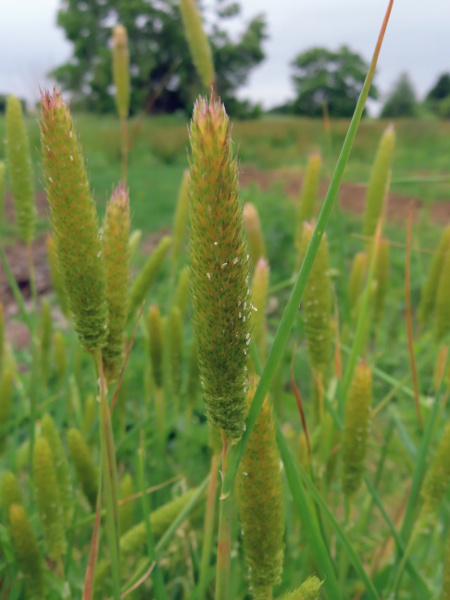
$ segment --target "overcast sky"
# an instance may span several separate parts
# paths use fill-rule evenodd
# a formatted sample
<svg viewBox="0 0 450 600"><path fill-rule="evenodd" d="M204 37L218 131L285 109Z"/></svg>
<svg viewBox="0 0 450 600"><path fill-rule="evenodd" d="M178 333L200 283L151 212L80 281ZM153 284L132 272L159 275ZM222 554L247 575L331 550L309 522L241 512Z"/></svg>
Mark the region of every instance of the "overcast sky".
<svg viewBox="0 0 450 600"><path fill-rule="evenodd" d="M269 39L265 43L266 59L252 74L249 82L238 95L262 102L266 108L280 103L293 96L289 64L296 54L315 45L321 45L334 49L345 43L358 52L368 61L371 56L388 0L240 0L244 21L261 11L267 15ZM38 98L38 86L49 84L46 75L52 68L65 62L71 55L71 45L65 41L63 31L56 26L56 15L60 0L0 0L0 93L14 93L30 100ZM405 70L410 74L419 95L423 96L441 72L450 71L450 0L396 0L380 58L376 79L382 93L386 93L397 77ZM239 22L232 27L234 31L239 29Z"/></svg>

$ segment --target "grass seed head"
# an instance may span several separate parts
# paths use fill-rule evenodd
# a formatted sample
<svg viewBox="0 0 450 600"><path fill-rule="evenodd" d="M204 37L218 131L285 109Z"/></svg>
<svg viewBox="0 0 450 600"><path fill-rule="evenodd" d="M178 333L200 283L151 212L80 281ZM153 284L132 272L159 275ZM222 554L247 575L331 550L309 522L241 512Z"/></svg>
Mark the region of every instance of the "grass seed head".
<svg viewBox="0 0 450 600"><path fill-rule="evenodd" d="M63 335L61 331L56 331L53 337L54 355L56 370L60 383L64 382L67 370L67 353L66 342Z"/></svg>
<svg viewBox="0 0 450 600"><path fill-rule="evenodd" d="M450 484L450 423L447 423L440 441L437 448L436 453L430 464L422 489L422 496L424 500L423 512L426 513L436 512L440 504L446 494Z"/></svg>
<svg viewBox="0 0 450 600"><path fill-rule="evenodd" d="M450 280L450 246L446 252L439 278L436 294L435 307L435 313L434 336L437 342L439 342L447 335L450 330L450 304L449 300Z"/></svg>
<svg viewBox="0 0 450 600"><path fill-rule="evenodd" d="M0 231L1 231L3 223L4 208L5 186L5 163L2 161L0 161Z"/></svg>
<svg viewBox="0 0 450 600"><path fill-rule="evenodd" d="M353 312L356 309L366 276L368 267L368 258L366 252L358 252L354 257L352 263L349 280L349 286L348 290L350 307Z"/></svg>
<svg viewBox="0 0 450 600"><path fill-rule="evenodd" d="M23 503L23 498L18 481L15 474L10 471L3 471L0 483L0 505L4 518L4 522L9 526L10 508L13 504L22 505Z"/></svg>
<svg viewBox="0 0 450 600"><path fill-rule="evenodd" d="M320 153L316 152L310 156L305 173L297 211L297 228L295 242L298 253L301 254L302 246L303 225L305 221L309 221L315 217L315 206L318 196L321 166L321 157Z"/></svg>
<svg viewBox="0 0 450 600"><path fill-rule="evenodd" d="M169 333L168 337L169 347L169 355L170 377L173 394L177 397L179 395L181 388L183 361L183 326L180 309L174 305L171 309L169 319Z"/></svg>
<svg viewBox="0 0 450 600"><path fill-rule="evenodd" d="M14 96L8 96L6 110L6 153L9 179L16 213L18 232L21 239L29 245L33 239L35 232L36 212L34 198L33 172L28 135L23 117L21 100Z"/></svg>
<svg viewBox="0 0 450 600"><path fill-rule="evenodd" d="M113 77L116 90L116 103L118 114L120 118L127 118L129 110L130 96L130 82L129 63L128 40L127 32L124 26L117 24L113 30Z"/></svg>
<svg viewBox="0 0 450 600"><path fill-rule="evenodd" d="M213 59L209 42L204 30L201 17L195 0L180 0L180 8L186 35L194 64L202 82L205 87L209 88L214 84L215 78Z"/></svg>
<svg viewBox="0 0 450 600"><path fill-rule="evenodd" d="M42 95L41 142L43 163L47 196L50 207L50 215L59 267L63 282L69 301L69 305L80 341L86 351L92 352L104 346L107 338L107 323L108 311L106 299L106 281L104 265L101 253L101 243L98 228L98 219L95 205L90 192L82 152L68 107L63 101L59 91L55 90L52 95L48 92Z"/></svg>
<svg viewBox="0 0 450 600"><path fill-rule="evenodd" d="M154 383L159 388L163 388L163 326L161 316L159 309L155 304L149 307L148 316L149 351L149 353Z"/></svg>
<svg viewBox="0 0 450 600"><path fill-rule="evenodd" d="M248 244L251 266L253 270L256 267L258 260L265 257L266 255L260 221L258 212L255 206L251 203L245 203L243 210L243 218Z"/></svg>
<svg viewBox="0 0 450 600"><path fill-rule="evenodd" d="M439 282L443 267L446 257L450 250L450 225L444 229L437 249L433 257L426 282L422 291L420 307L419 308L419 318L422 326L425 326L434 310Z"/></svg>
<svg viewBox="0 0 450 600"><path fill-rule="evenodd" d="M233 155L229 119L223 105L214 99L199 98L196 103L190 128L191 156L189 187L190 209L191 290L194 312L193 321L197 347L199 367L208 420L211 426L222 428L228 439L237 441L243 433L246 410L245 401L245 383L248 348L250 341L250 327L251 307L249 287L249 263L243 228L242 207L238 198L238 182L237 163Z"/></svg>
<svg viewBox="0 0 450 600"><path fill-rule="evenodd" d="M129 258L130 262L131 262L136 252L138 246L142 237L142 230L135 229L130 235L128 245L128 250Z"/></svg>
<svg viewBox="0 0 450 600"><path fill-rule="evenodd" d="M376 257L374 278L376 282L376 287L373 300L373 320L376 325L380 322L383 313L389 280L390 247L388 240L383 238L379 243L377 255Z"/></svg>
<svg viewBox="0 0 450 600"><path fill-rule="evenodd" d="M11 415L15 376L15 369L5 366L2 375L1 373L0 390L0 422L3 427L8 427ZM0 456L5 451L7 443L8 431L3 430L0 434Z"/></svg>
<svg viewBox="0 0 450 600"><path fill-rule="evenodd" d="M70 453L76 471L77 477L83 492L90 504L93 510L95 510L97 498L98 486L98 477L97 470L94 464L90 450L80 431L72 427L68 432L68 441Z"/></svg>
<svg viewBox="0 0 450 600"><path fill-rule="evenodd" d="M318 600L323 582L319 580L316 576L312 576L307 580L298 588L282 596L281 600Z"/></svg>
<svg viewBox="0 0 450 600"><path fill-rule="evenodd" d="M47 386L48 380L50 372L51 362L52 338L52 330L53 326L51 308L50 302L45 298L42 303L41 312L41 330L40 335L41 363L41 369L42 379L45 389Z"/></svg>
<svg viewBox="0 0 450 600"><path fill-rule="evenodd" d="M186 315L188 309L190 298L190 286L189 267L185 266L180 273L179 278L176 294L176 298L175 305L179 308L181 315L182 319L184 319Z"/></svg>
<svg viewBox="0 0 450 600"><path fill-rule="evenodd" d="M264 258L260 258L257 262L253 277L252 286L252 303L254 314L252 315L253 325L252 336L261 360L265 362L267 345L266 338L267 333L266 318L266 309L269 280L269 264Z"/></svg>
<svg viewBox="0 0 450 600"><path fill-rule="evenodd" d="M133 526L134 520L134 502L127 502L119 506L119 522L120 526L119 529L122 536L127 531ZM129 473L125 473L120 483L119 493L120 499L125 499L131 496L134 492L133 480Z"/></svg>

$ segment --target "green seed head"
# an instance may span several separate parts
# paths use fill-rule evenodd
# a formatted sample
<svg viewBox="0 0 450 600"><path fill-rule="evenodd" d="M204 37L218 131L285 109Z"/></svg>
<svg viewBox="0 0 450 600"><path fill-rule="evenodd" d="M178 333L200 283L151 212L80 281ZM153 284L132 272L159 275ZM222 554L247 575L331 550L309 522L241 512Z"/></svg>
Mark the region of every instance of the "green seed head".
<svg viewBox="0 0 450 600"><path fill-rule="evenodd" d="M367 254L364 252L358 252L354 257L352 264L349 281L349 286L348 290L350 306L351 310L354 311L357 305L359 297L361 293L367 272L368 262Z"/></svg>
<svg viewBox="0 0 450 600"><path fill-rule="evenodd" d="M14 388L15 372L12 368L5 366L5 367L1 376L0 387L0 423L3 427L7 427L10 421ZM6 430L0 433L0 455L5 451L6 447L8 434Z"/></svg>
<svg viewBox="0 0 450 600"><path fill-rule="evenodd" d="M212 55L209 41L204 31L201 18L195 0L180 0L180 8L183 20L186 35L194 64L204 86L207 88L214 84L215 76Z"/></svg>
<svg viewBox="0 0 450 600"><path fill-rule="evenodd" d="M325 382L331 355L331 341L332 337L330 316L332 307L329 274L328 250L326 238L324 234L309 278L305 290L303 300L303 320L310 364L314 375ZM311 240L314 229L313 225L305 222L303 231L301 256L304 256Z"/></svg>
<svg viewBox="0 0 450 600"><path fill-rule="evenodd" d="M307 580L298 588L282 596L281 600L319 600L320 591L323 583L317 577L313 576Z"/></svg>
<svg viewBox="0 0 450 600"><path fill-rule="evenodd" d="M52 559L60 560L66 549L66 541L64 528L63 511L59 492L59 488L54 461L50 445L46 438L40 437L35 442L33 456L33 467L36 503L47 549L48 554Z"/></svg>
<svg viewBox="0 0 450 600"><path fill-rule="evenodd" d="M422 490L422 495L424 502L423 512L426 514L437 511L439 505L445 496L447 492L450 482L450 463L449 459L450 451L450 423L448 423L444 430L443 435L437 448L436 453L429 467Z"/></svg>
<svg viewBox="0 0 450 600"><path fill-rule="evenodd" d="M128 245L129 260L131 262L134 256L138 246L142 237L142 230L134 230L130 235Z"/></svg>
<svg viewBox="0 0 450 600"><path fill-rule="evenodd" d="M0 487L0 505L4 518L4 522L9 526L10 508L13 504L22 505L23 503L23 497L16 476L10 471L4 471L1 478Z"/></svg>
<svg viewBox="0 0 450 600"><path fill-rule="evenodd" d="M450 330L450 304L448 300L448 296L450 288L450 246L445 255L438 283L436 295L435 308L435 321L434 334L436 341L440 342L448 333Z"/></svg>
<svg viewBox="0 0 450 600"><path fill-rule="evenodd" d="M0 161L0 233L2 228L3 222L4 205L5 183L5 165L3 161Z"/></svg>
<svg viewBox="0 0 450 600"><path fill-rule="evenodd" d="M173 229L172 267L174 274L177 267L179 258L183 248L183 243L185 238L188 218L189 198L187 189L189 172L187 169L184 173L178 196L177 204L174 218Z"/></svg>
<svg viewBox="0 0 450 600"><path fill-rule="evenodd" d="M149 348L150 359L154 383L158 388L162 388L163 384L163 330L162 321L159 309L155 304L149 307L148 316Z"/></svg>
<svg viewBox="0 0 450 600"><path fill-rule="evenodd" d="M365 467L365 461L370 424L370 414L372 398L372 374L370 368L362 363L356 366L352 383L346 400L344 433L342 439L342 485L344 493L348 496L352 496L358 489L362 481Z"/></svg>
<svg viewBox="0 0 450 600"><path fill-rule="evenodd" d="M59 268L55 244L52 236L47 236L47 252L50 270L50 273L52 285L58 300L59 305L64 315L68 318L70 317L69 301L64 287Z"/></svg>
<svg viewBox="0 0 450 600"><path fill-rule="evenodd" d="M118 189L114 191L107 207L103 229L102 250L106 273L106 293L108 308L108 336L106 344L102 352L106 377L109 382L116 380L123 364L124 333L127 317L127 293L129 270L129 249L128 245L130 225L130 213L128 192L124 185L119 185Z"/></svg>
<svg viewBox="0 0 450 600"><path fill-rule="evenodd" d="M128 307L128 319L130 319L143 302L148 291L158 275L160 271L169 248L171 244L171 237L164 237L154 251L148 258L142 270L134 281L129 294Z"/></svg>
<svg viewBox="0 0 450 600"><path fill-rule="evenodd" d="M376 282L376 287L373 300L373 319L375 324L379 323L383 313L389 278L389 243L387 239L382 239L379 244L376 258L374 278Z"/></svg>
<svg viewBox="0 0 450 600"><path fill-rule="evenodd" d="M43 562L40 555L38 544L31 525L24 507L18 504L13 504L10 508L10 529L18 564L20 569L25 577L27 582L27 598L35 600L43 600L47 597L46 592L45 580Z"/></svg>
<svg viewBox="0 0 450 600"><path fill-rule="evenodd" d="M50 415L46 414L42 419L41 424L41 428L42 434L49 444L53 458L59 492L59 496L63 511L64 523L67 529L71 524L73 515L73 492L68 463L62 441L55 424Z"/></svg>
<svg viewBox="0 0 450 600"><path fill-rule="evenodd" d="M77 477L82 489L92 508L95 509L97 500L98 482L98 477L97 470L94 464L89 448L80 432L76 428L71 428L68 432L68 441L70 453L76 471Z"/></svg>
<svg viewBox="0 0 450 600"><path fill-rule="evenodd" d="M276 441L274 420L268 397L266 398L241 462L239 473L239 506L243 535L243 544L251 590L255 598L263 597L263 591L279 583L281 578L284 552L283 536L284 532L284 514L283 487L280 469L280 459ZM257 386L257 377L250 379L247 403L250 407Z"/></svg>
<svg viewBox="0 0 450 600"><path fill-rule="evenodd" d="M119 506L119 514L120 532L122 536L125 533L133 526L134 520L134 502L127 502ZM122 479L120 485L119 495L121 500L127 498L133 494L134 490L132 478L130 474L126 473Z"/></svg>
<svg viewBox="0 0 450 600"><path fill-rule="evenodd" d="M41 144L47 196L50 207L51 221L61 276L69 299L69 305L80 341L86 351L92 352L104 346L107 338L107 321L108 311L106 299L106 282L104 266L101 254L101 244L98 232L98 220L95 206L90 192L84 164L84 159L68 107L63 101L60 92L55 90L52 96L48 91L42 97Z"/></svg>
<svg viewBox="0 0 450 600"><path fill-rule="evenodd" d="M311 155L307 165L297 211L297 228L295 242L298 253L300 254L302 250L302 244L303 226L304 222L312 220L315 216L314 210L318 195L320 178L321 162L321 157L320 153L316 152Z"/></svg>
<svg viewBox="0 0 450 600"><path fill-rule="evenodd" d="M123 118L127 118L129 110L130 94L129 54L128 49L128 40L126 28L119 24L114 27L113 34L113 74L114 84L116 88L116 104L119 117Z"/></svg>
<svg viewBox="0 0 450 600"><path fill-rule="evenodd" d="M18 232L21 239L29 244L34 239L36 215L34 199L33 173L28 136L23 118L21 101L13 96L8 96L6 111L6 152L9 177L16 213Z"/></svg>
<svg viewBox="0 0 450 600"><path fill-rule="evenodd" d="M66 343L62 332L58 331L53 335L54 357L56 369L60 383L64 381L66 375L67 369L67 354Z"/></svg>
<svg viewBox="0 0 450 600"><path fill-rule="evenodd" d="M0 377L1 377L3 369L5 350L5 322L3 305L0 301Z"/></svg>
<svg viewBox="0 0 450 600"><path fill-rule="evenodd" d="M366 197L366 207L363 226L363 234L368 237L372 238L374 236L377 224L381 215L386 196L389 183L392 159L395 143L395 132L393 126L389 126L384 133L380 142L372 170Z"/></svg>
<svg viewBox="0 0 450 600"><path fill-rule="evenodd" d="M179 395L181 388L183 357L183 328L180 309L176 306L173 306L170 312L169 323L169 333L168 337L169 347L169 355L170 377L172 389L175 396Z"/></svg>
<svg viewBox="0 0 450 600"><path fill-rule="evenodd" d="M222 428L229 439L238 440L243 433L246 410L244 392L248 347L250 340L250 323L251 307L249 287L249 263L243 229L242 208L238 198L237 161L233 158L229 119L222 104L214 99L209 100L200 98L195 105L190 131L192 153L189 184L190 216L191 288L194 312L193 321L197 344L198 360L208 420L211 426Z"/></svg>
<svg viewBox="0 0 450 600"><path fill-rule="evenodd" d="M176 297L176 305L179 309L183 320L185 318L189 303L190 297L189 269L188 266L183 268L180 274L177 288Z"/></svg>
<svg viewBox="0 0 450 600"><path fill-rule="evenodd" d="M450 226L447 226L444 230L441 237L439 245L433 257L426 282L422 292L420 308L419 309L419 318L423 327L426 324L435 307L437 291L439 282L446 256L449 252L450 248Z"/></svg>
<svg viewBox="0 0 450 600"><path fill-rule="evenodd" d="M266 354L266 308L269 279L269 264L264 258L260 258L257 263L253 276L252 295L252 303L255 312L252 317L253 321L253 329L252 333L253 339L261 360L265 362Z"/></svg>
<svg viewBox="0 0 450 600"><path fill-rule="evenodd" d="M52 341L52 316L50 302L45 298L42 303L41 314L41 337L40 341L41 353L41 370L44 387L46 388L50 372Z"/></svg>
<svg viewBox="0 0 450 600"><path fill-rule="evenodd" d="M243 216L245 229L248 242L248 245L252 269L254 269L260 258L264 258L266 254L265 250L263 237L258 212L255 206L251 203L245 203L243 210Z"/></svg>

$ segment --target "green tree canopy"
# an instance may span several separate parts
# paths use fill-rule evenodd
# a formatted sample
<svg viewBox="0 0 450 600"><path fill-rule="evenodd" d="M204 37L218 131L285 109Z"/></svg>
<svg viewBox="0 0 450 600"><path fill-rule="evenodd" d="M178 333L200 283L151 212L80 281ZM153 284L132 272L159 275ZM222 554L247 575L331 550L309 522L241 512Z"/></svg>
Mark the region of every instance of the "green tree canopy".
<svg viewBox="0 0 450 600"><path fill-rule="evenodd" d="M450 73L443 73L438 79L436 83L427 94L425 102L429 109L433 112L444 118L450 118Z"/></svg>
<svg viewBox="0 0 450 600"><path fill-rule="evenodd" d="M408 75L405 73L398 78L386 100L381 112L381 118L390 118L413 117L417 115L418 106L415 91L412 83Z"/></svg>
<svg viewBox="0 0 450 600"><path fill-rule="evenodd" d="M69 62L54 70L53 74L64 90L70 91L73 98L72 102L92 111L101 112L114 111L111 59L111 43L112 27L119 22L127 28L129 41L131 84L131 112L142 110L152 98L159 94L154 106L155 111L170 112L177 110L191 110L193 100L202 88L191 60L177 0L63 0L58 16L58 24L64 29L66 36L73 44L73 56ZM231 106L241 107L234 97L235 92L246 80L251 70L264 59L262 44L266 36L265 16L259 15L253 18L238 38L233 40L221 26L224 19L229 19L239 14L240 8L237 3L226 0L219 0L210 39L215 63L218 90L223 100Z"/></svg>
<svg viewBox="0 0 450 600"><path fill-rule="evenodd" d="M332 51L321 47L313 48L297 56L292 63L293 71L292 79L296 89L297 96L292 105L292 111L297 114L316 117L322 115L323 106L326 102L330 116L337 117L350 117L353 113L358 97L363 85L368 69L368 65L360 55L351 51L347 46L343 46L336 51ZM377 88L372 85L369 96L373 99L377 97Z"/></svg>

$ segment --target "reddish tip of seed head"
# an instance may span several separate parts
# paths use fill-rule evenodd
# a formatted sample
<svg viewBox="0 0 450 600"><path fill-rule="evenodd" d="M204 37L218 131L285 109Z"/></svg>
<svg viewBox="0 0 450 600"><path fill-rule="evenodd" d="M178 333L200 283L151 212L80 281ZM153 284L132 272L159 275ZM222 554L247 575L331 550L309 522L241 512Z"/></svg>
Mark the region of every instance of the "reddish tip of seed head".
<svg viewBox="0 0 450 600"><path fill-rule="evenodd" d="M129 191L124 182L120 181L118 186L113 192L111 198L111 203L116 205L124 209L127 208L129 201Z"/></svg>
<svg viewBox="0 0 450 600"><path fill-rule="evenodd" d="M61 90L55 86L54 86L52 95L49 90L43 90L45 91L40 90L41 96L41 104L44 110L50 110L54 108L58 108L64 104L62 97Z"/></svg>

